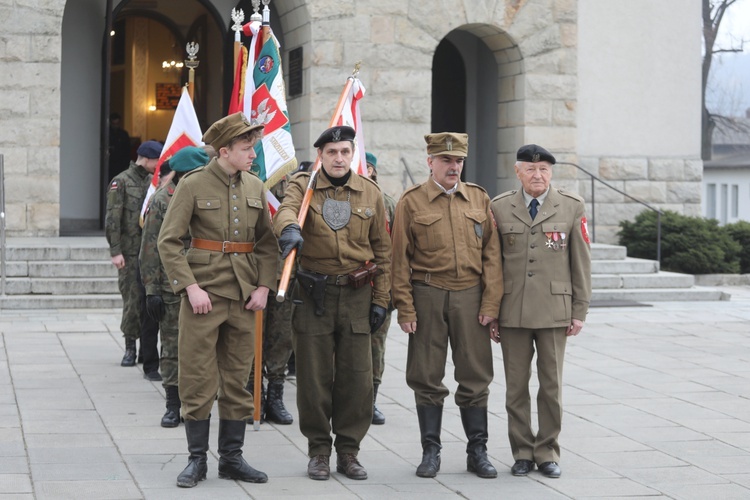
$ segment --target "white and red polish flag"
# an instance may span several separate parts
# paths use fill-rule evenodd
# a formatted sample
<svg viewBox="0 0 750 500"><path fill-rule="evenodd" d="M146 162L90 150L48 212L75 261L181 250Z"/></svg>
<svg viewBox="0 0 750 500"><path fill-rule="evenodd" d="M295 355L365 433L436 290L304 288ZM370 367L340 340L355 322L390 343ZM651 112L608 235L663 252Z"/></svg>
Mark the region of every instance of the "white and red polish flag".
<svg viewBox="0 0 750 500"><path fill-rule="evenodd" d="M366 90L364 86L359 79L355 78L347 96L341 113L336 121L339 126L345 125L352 127L356 133L356 140L357 146L355 150L351 165L352 170L359 174L367 177L367 170L365 154L366 150L363 130L359 106L359 100L364 97Z"/></svg>
<svg viewBox="0 0 750 500"><path fill-rule="evenodd" d="M159 186L159 175L161 164L172 157L179 150L187 146L203 146L202 133L197 116L188 92L187 87L183 87L181 97L178 103L168 135L154 173L141 210L140 221L142 227L145 214L150 198Z"/></svg>

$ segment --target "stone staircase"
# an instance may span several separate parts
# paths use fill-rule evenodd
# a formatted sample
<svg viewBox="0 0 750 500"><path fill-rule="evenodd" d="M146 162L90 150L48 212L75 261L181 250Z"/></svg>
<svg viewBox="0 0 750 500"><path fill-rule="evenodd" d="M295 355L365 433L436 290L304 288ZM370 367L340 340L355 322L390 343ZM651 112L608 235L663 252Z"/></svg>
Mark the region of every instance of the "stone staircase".
<svg viewBox="0 0 750 500"><path fill-rule="evenodd" d="M122 304L117 285L117 273L110 261L108 246L103 236L90 237L28 238L9 238L6 247L6 278L5 295L0 295L0 309L21 309L120 308ZM715 288L696 286L694 276L660 271L658 262L627 257L625 247L601 244L592 244L592 263L593 303L601 305L625 304L632 302L729 300L729 295Z"/></svg>

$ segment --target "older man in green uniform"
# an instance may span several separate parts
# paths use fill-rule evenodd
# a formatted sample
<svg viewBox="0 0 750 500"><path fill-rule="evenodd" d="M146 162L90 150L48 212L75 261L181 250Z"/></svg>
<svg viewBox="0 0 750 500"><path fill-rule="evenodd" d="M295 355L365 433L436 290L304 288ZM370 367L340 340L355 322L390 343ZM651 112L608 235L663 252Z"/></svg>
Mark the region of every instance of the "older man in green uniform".
<svg viewBox="0 0 750 500"><path fill-rule="evenodd" d="M376 404L379 387L381 383L385 365L384 362L387 334L391 323L391 317L393 308L392 301L389 305L384 324L377 331L372 334L373 390L373 410L372 425L383 425L385 422L385 416L378 408ZM390 196L383 191L383 198L388 231L390 233L394 216L396 201ZM366 162L369 178L377 183L378 174L377 169L377 157L370 152L366 152Z"/></svg>
<svg viewBox="0 0 750 500"><path fill-rule="evenodd" d="M262 125L250 123L242 113L236 113L215 122L202 138L219 153L205 168L195 170L184 176L177 186L161 229L158 246L173 292L182 294L179 321L179 395L182 402L190 458L187 466L177 479L177 486L192 487L205 478L211 410L218 393L219 433L219 477L259 483L267 481L267 475L250 467L242 456L246 423L252 414L253 406L249 392L244 388L249 374L249 360L253 357L255 312L265 308L269 292L276 284L278 245L272 231L269 210L262 181L249 172L255 157L254 145L261 137ZM192 238L190 249L185 253L182 237L189 232Z"/></svg>
<svg viewBox="0 0 750 500"><path fill-rule="evenodd" d="M515 462L511 469L512 475L525 476L537 464L542 475L554 478L561 476L559 441L562 418L562 371L567 336L579 335L586 317L591 294L591 258L584 201L578 196L551 186L552 168L556 161L553 155L537 144L524 145L518 150L515 172L523 187L500 195L492 200L492 209L502 241L502 260L505 290L500 310L499 329L493 332L493 339L502 345L506 384L506 404L510 443ZM531 365L535 350L537 354L538 387L538 432L532 431L529 383L532 372Z"/></svg>
<svg viewBox="0 0 750 500"><path fill-rule="evenodd" d="M145 141L138 149L136 162L131 162L128 169L116 176L111 180L107 197L107 204L105 222L105 235L109 244L112 264L118 269L118 286L123 299L123 310L121 327L125 340L125 352L120 366L134 366L136 362L136 339L140 337L142 322L141 306L143 293L138 277L138 258L141 242L140 214L150 182L150 175L154 173L163 146L155 141Z"/></svg>
<svg viewBox="0 0 750 500"><path fill-rule="evenodd" d="M339 126L326 130L315 143L322 166L316 177L304 229L297 224L297 218L311 175L303 172L292 178L285 199L276 215L274 228L284 257L294 248L300 249L292 315L293 339L297 371L297 399L300 429L308 440L308 477L326 481L330 476L329 460L333 444L337 452L337 471L352 479L367 479L367 472L357 459L360 443L370 426L373 406L371 336L383 324L389 300L391 243L387 231L381 192L375 183L351 170L355 133L351 127ZM334 443L331 437L331 429L336 436Z"/></svg>
<svg viewBox="0 0 750 500"><path fill-rule="evenodd" d="M161 344L160 369L166 394L166 412L161 420L161 427L175 427L179 425L181 404L178 389L178 321L180 306L180 296L173 293L166 273L163 267L157 246L158 238L168 206L179 180L186 173L209 163L209 157L202 148L188 146L177 152L169 161L172 174L170 182L156 191L151 198L144 219L141 247L139 256L141 277L146 293L146 314L159 324ZM186 248L189 248L190 237L187 233L183 239Z"/></svg>
<svg viewBox="0 0 750 500"><path fill-rule="evenodd" d="M406 377L408 385L414 391L423 449L423 458L416 472L419 477L435 477L440 468L440 439L443 403L449 392L443 382L447 353L450 343L458 387L455 398L467 438L467 469L483 478L494 478L498 473L487 458L489 385L494 377L489 325L497 319L503 288L500 247L490 212L490 200L485 190L478 185L462 182L460 176L468 149L468 135L460 133L443 132L425 135L430 173L428 180L405 191L397 204L393 230L393 297L401 329L409 335Z"/></svg>

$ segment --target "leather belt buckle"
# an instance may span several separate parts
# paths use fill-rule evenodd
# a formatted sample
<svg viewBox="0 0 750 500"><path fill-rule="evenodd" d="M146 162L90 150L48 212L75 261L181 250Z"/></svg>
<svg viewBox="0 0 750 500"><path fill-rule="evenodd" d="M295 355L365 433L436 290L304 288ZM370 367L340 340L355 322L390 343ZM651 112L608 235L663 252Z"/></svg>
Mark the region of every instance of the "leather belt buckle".
<svg viewBox="0 0 750 500"><path fill-rule="evenodd" d="M227 248L227 245L231 242L227 241L223 241L222 244L222 250L221 248L222 253L229 253L226 248Z"/></svg>
<svg viewBox="0 0 750 500"><path fill-rule="evenodd" d="M346 275L337 275L335 278L335 282L334 284L338 286L344 286L348 284L348 276Z"/></svg>

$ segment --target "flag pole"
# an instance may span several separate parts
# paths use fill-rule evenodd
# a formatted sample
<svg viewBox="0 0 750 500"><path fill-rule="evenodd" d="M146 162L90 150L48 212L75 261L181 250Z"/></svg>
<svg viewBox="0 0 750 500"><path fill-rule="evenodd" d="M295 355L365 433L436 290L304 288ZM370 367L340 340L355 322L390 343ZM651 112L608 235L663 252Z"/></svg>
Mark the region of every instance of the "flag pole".
<svg viewBox="0 0 750 500"><path fill-rule="evenodd" d="M244 13L242 9L237 10L233 8L231 12L231 18L234 24L231 29L235 31L234 49L233 76L237 71L237 62L241 48L241 39L242 23L244 20Z"/></svg>
<svg viewBox="0 0 750 500"><path fill-rule="evenodd" d="M321 166L319 154L316 158L312 168L309 182L298 213L298 225L302 228L305 222L312 197L317 174ZM343 110L348 95L359 72L361 61L356 63L354 70L348 78L339 98L336 108L329 124L329 128L335 126L339 119ZM278 291L276 298L278 302L284 302L292 271L297 252L296 247L290 253L285 260Z"/></svg>
<svg viewBox="0 0 750 500"><path fill-rule="evenodd" d="M194 42L189 42L186 46L186 50L188 55L188 59L184 61L185 66L189 68L188 75L188 91L191 101L194 102L195 70L198 66L199 62L196 58L200 45Z"/></svg>

